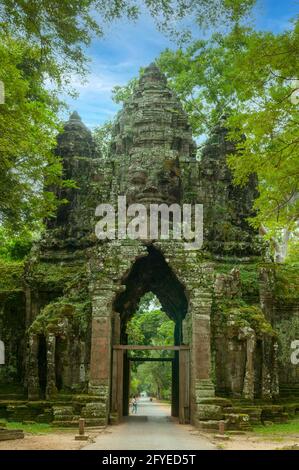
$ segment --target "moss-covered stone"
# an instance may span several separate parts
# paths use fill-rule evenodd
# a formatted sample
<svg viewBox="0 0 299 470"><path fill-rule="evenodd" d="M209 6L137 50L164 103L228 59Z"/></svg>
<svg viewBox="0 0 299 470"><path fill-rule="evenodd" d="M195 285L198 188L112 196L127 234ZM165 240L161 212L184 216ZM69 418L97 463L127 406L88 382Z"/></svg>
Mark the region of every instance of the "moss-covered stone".
<svg viewBox="0 0 299 470"><path fill-rule="evenodd" d="M11 295L12 293L19 292L23 291L24 261L12 261L0 259L0 297L4 295Z"/></svg>

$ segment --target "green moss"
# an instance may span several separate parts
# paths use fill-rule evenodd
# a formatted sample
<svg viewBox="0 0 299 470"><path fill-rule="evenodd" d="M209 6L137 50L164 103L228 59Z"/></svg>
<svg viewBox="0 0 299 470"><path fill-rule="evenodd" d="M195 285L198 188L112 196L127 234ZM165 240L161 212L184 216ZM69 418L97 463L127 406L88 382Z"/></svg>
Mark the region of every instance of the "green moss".
<svg viewBox="0 0 299 470"><path fill-rule="evenodd" d="M76 278L83 275L85 272L85 267L81 264L76 265L72 265L61 263L52 263L40 262L35 265L31 271L29 275L30 280L40 285L45 285L45 284L49 287L62 287L72 282Z"/></svg>
<svg viewBox="0 0 299 470"><path fill-rule="evenodd" d="M216 273L229 274L235 268L239 269L240 273L241 289L241 293L242 297L247 298L258 298L259 294L259 274L260 262L253 263L243 264L229 262L225 263L216 263L215 268Z"/></svg>
<svg viewBox="0 0 299 470"><path fill-rule="evenodd" d="M49 332L63 333L67 326L66 321L71 324L74 333L80 335L85 334L88 328L91 312L91 303L87 285L86 273L78 270L74 274L68 278L64 279L64 295L46 305L41 311L29 328L28 332L38 334Z"/></svg>
<svg viewBox="0 0 299 470"><path fill-rule="evenodd" d="M7 261L0 258L0 294L4 293L15 292L19 292L23 290L22 282L24 269L24 263L21 261Z"/></svg>
<svg viewBox="0 0 299 470"><path fill-rule="evenodd" d="M79 301L71 300L66 297L61 297L61 298L48 304L37 317L29 329L29 333L36 333L36 334L48 332L60 332L63 328L63 322L68 318L71 322L73 327L79 335L86 332L88 327L88 322L91 310L91 305L90 301Z"/></svg>
<svg viewBox="0 0 299 470"><path fill-rule="evenodd" d="M245 301L239 298L238 299L228 300L217 305L219 312L223 328L235 328L235 333L237 336L239 328L248 327L253 329L258 337L265 334L276 338L277 334L265 317L263 312L259 306L255 305L247 305Z"/></svg>
<svg viewBox="0 0 299 470"><path fill-rule="evenodd" d="M259 266L255 264L248 266L242 267L240 270L241 286L241 290L242 296L247 297L253 298L258 298L259 294Z"/></svg>

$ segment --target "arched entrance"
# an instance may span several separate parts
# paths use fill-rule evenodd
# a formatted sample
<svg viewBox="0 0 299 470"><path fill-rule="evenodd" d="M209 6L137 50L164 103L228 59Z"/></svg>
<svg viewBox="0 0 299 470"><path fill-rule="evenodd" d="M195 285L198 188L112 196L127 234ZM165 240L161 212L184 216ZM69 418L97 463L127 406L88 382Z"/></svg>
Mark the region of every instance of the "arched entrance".
<svg viewBox="0 0 299 470"><path fill-rule="evenodd" d="M190 421L190 395L189 346L184 344L183 323L187 313L188 305L184 289L182 285L174 274L161 253L152 246L148 246L148 255L137 259L130 270L122 280L125 290L116 296L113 307L114 313L112 330L113 342L111 385L111 396L110 409L114 420L120 421L122 417L128 415L131 352L148 349L159 351L172 351L172 416L179 417L180 422L185 423ZM128 344L128 339L126 329L128 321L136 311L141 297L149 291L153 292L159 300L164 311L174 322L174 341L172 346L163 345L159 346L137 345Z"/></svg>
<svg viewBox="0 0 299 470"><path fill-rule="evenodd" d="M126 324L135 311L142 296L149 291L153 292L159 300L163 309L175 323L175 339L173 349L177 362L176 373L181 375L173 381L177 389L176 393L180 419L183 423L185 419L183 411L186 407L186 416L190 413L190 420L193 425L200 419L202 409L207 399L211 400L215 395L214 385L211 379L211 343L210 320L212 305L212 291L214 272L212 264L204 259L198 250L190 251L184 249L183 243L165 240L154 245L148 245L136 240L115 241L104 245L90 258L89 265L91 279L90 286L92 305L91 343L88 393L96 398L92 410L92 417L97 416L105 425L113 417L122 418L124 413L123 404L124 376L125 370L124 362L125 352L128 346L126 335ZM185 363L184 372L181 372L180 365ZM177 390L180 385L185 390ZM119 383L116 387L116 377ZM113 351L122 351L117 354Z"/></svg>

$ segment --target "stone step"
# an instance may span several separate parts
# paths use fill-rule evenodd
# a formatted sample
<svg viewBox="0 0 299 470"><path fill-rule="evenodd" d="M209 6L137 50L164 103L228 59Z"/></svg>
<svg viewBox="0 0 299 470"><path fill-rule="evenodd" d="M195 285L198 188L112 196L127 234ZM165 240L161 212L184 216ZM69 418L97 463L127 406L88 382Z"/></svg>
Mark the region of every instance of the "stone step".
<svg viewBox="0 0 299 470"><path fill-rule="evenodd" d="M207 420L205 421L198 421L199 430L200 429L206 431L212 431L219 430L219 421L215 420Z"/></svg>
<svg viewBox="0 0 299 470"><path fill-rule="evenodd" d="M251 428L249 415L245 413L225 413L225 419L226 425L225 429L228 430L248 430L248 432Z"/></svg>
<svg viewBox="0 0 299 470"><path fill-rule="evenodd" d="M262 408L260 407L232 407L229 412L229 413L236 414L247 414L249 417L250 424L260 424L261 422Z"/></svg>
<svg viewBox="0 0 299 470"><path fill-rule="evenodd" d="M102 428L106 427L106 420L103 418L85 418L85 426L88 427L98 427Z"/></svg>
<svg viewBox="0 0 299 470"><path fill-rule="evenodd" d="M201 398L199 402L199 404L203 404L220 406L224 408L228 408L232 407L232 401L229 399L221 397L212 397L208 398Z"/></svg>
<svg viewBox="0 0 299 470"><path fill-rule="evenodd" d="M77 421L69 420L70 421L66 420L61 421L57 420L58 421L53 421L51 424L56 427L73 427L78 428L78 419Z"/></svg>

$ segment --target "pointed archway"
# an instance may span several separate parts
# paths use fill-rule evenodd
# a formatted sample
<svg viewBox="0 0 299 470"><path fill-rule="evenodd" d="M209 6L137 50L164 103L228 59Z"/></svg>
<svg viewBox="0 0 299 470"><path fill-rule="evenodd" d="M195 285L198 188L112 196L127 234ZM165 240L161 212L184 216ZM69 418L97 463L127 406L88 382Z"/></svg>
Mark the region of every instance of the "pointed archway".
<svg viewBox="0 0 299 470"><path fill-rule="evenodd" d="M113 333L114 351L112 364L111 409L113 413L120 417L128 414L129 392L129 358L128 351L133 349L133 346L123 347L128 345L127 324L136 311L141 298L148 292L154 293L159 300L164 311L175 323L174 334L174 343L172 367L172 416L180 416L181 421L189 420L189 382L190 373L188 369L188 361L184 360L184 372L180 366L180 354L185 355L186 347L182 353L179 347L184 344L183 335L183 322L188 310L188 304L183 285L179 281L167 263L162 253L152 246L148 246L148 255L136 260L130 270L122 279L122 283L125 287L124 291L116 296L113 307L115 318ZM188 403L183 403L180 394L184 394L184 398ZM180 408L185 408L184 414L185 418L181 417L183 412Z"/></svg>

